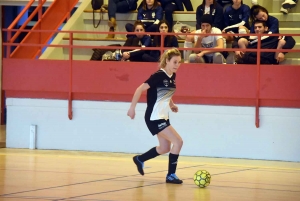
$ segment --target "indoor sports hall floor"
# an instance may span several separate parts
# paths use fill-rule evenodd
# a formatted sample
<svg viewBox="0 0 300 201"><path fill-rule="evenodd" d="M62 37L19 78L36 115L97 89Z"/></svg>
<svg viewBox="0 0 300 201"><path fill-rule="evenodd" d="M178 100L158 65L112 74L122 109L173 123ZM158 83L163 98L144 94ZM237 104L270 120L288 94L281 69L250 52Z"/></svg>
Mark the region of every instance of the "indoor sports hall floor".
<svg viewBox="0 0 300 201"><path fill-rule="evenodd" d="M192 201L196 200L207 201L253 201L257 200L268 201L300 201L300 163L287 162L231 159L191 157L180 157L177 174L185 182L181 185L165 184L165 178L167 167L167 156L161 156L150 161L145 164L145 176L139 175L132 161L132 154L88 152L43 150L11 149L2 148L0 152L0 200L17 201L39 200L52 201L65 200L110 201L114 200L127 201L139 200L144 201L162 200L171 201ZM193 174L200 169L208 170L212 176L211 185L204 189L198 188L193 182Z"/></svg>

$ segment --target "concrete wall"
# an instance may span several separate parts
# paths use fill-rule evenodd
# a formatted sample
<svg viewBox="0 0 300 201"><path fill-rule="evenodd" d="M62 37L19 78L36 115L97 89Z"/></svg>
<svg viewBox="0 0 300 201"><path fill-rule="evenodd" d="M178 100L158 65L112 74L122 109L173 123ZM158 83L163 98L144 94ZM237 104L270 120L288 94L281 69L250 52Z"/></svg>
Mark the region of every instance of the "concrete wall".
<svg viewBox="0 0 300 201"><path fill-rule="evenodd" d="M61 100L29 99L8 98L7 103L8 113L7 136L7 148L29 148L29 133L30 125L37 125L37 149L44 149L80 150L135 153L141 153L156 145L158 140L151 135L147 129L143 118L146 105L139 102L136 111L136 118L132 121L126 114L130 103L118 102L80 101L73 101L73 120L68 120L67 101ZM293 161L300 161L300 109L266 108L260 108L260 128L255 128L255 108L251 107L212 106L196 105L187 105L179 104L179 113L170 115L171 124L183 136L184 144L181 155L259 159Z"/></svg>

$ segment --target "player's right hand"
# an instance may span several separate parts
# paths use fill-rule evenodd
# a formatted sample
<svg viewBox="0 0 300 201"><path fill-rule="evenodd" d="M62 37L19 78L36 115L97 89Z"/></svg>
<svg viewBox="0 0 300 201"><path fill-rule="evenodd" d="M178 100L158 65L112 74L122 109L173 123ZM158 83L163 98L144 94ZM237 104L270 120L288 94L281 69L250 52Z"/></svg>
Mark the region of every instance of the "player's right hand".
<svg viewBox="0 0 300 201"><path fill-rule="evenodd" d="M127 117L128 116L132 119L134 119L135 115L135 110L131 108L130 108L127 113Z"/></svg>

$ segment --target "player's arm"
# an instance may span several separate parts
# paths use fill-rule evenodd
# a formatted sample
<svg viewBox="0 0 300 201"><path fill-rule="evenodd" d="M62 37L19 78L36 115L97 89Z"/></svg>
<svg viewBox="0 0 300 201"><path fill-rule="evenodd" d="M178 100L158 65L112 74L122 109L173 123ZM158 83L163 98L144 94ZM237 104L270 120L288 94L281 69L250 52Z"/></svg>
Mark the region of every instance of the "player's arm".
<svg viewBox="0 0 300 201"><path fill-rule="evenodd" d="M174 103L172 99L170 99L169 105L172 111L174 112L178 112L178 108Z"/></svg>
<svg viewBox="0 0 300 201"><path fill-rule="evenodd" d="M210 48L213 50L206 50L199 53L198 56L202 56L201 57L206 54L214 52L218 52L218 50L216 49L223 48L224 48L224 41L222 37L218 39L217 42L217 46L213 47L215 48Z"/></svg>
<svg viewBox="0 0 300 201"><path fill-rule="evenodd" d="M132 119L134 119L135 115L135 110L136 104L137 104L139 100L141 95L143 92L144 91L150 88L150 86L146 83L144 83L140 85L136 90L133 96L132 100L131 105L127 113L128 116Z"/></svg>

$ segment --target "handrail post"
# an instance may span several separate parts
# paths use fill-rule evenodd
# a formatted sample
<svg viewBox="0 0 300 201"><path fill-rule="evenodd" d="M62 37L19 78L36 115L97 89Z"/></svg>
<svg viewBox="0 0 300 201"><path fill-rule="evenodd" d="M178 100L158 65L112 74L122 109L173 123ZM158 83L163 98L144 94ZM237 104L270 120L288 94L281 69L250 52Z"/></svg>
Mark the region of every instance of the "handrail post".
<svg viewBox="0 0 300 201"><path fill-rule="evenodd" d="M160 54L161 56L164 52L163 48L164 46L164 41L165 37L164 39L164 33L161 33L160 38L161 36L161 40L159 41L161 41L160 48Z"/></svg>
<svg viewBox="0 0 300 201"><path fill-rule="evenodd" d="M6 50L6 58L10 58L11 50L11 45L7 45ZM10 42L12 33L11 30L8 30L7 33L7 41Z"/></svg>
<svg viewBox="0 0 300 201"><path fill-rule="evenodd" d="M260 124L259 117L259 107L260 87L260 71L261 55L261 34L258 35L257 52L257 78L256 95L256 105L255 120L255 124L258 129Z"/></svg>
<svg viewBox="0 0 300 201"><path fill-rule="evenodd" d="M38 9L38 20L39 30L41 30L42 24L42 13L43 7L40 7L39 11ZM39 32L39 44L42 44L41 40L42 42L41 36L41 32ZM42 48L40 45L39 47L39 55L40 57L42 52ZM42 0L39 0L39 5L43 4L42 3Z"/></svg>
<svg viewBox="0 0 300 201"><path fill-rule="evenodd" d="M73 117L72 108L72 83L73 71L72 71L73 51L72 44L73 46L73 32L70 32L69 41L69 54L70 70L70 84L69 88L68 105L68 116L71 121Z"/></svg>

